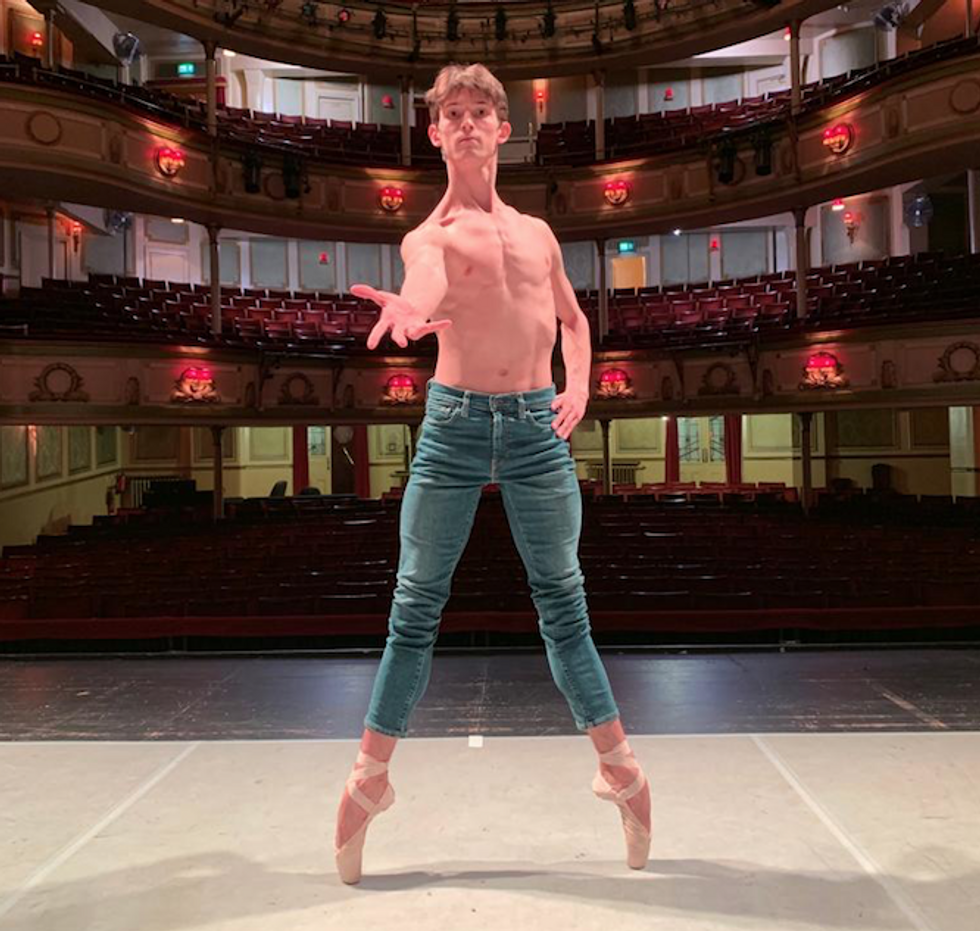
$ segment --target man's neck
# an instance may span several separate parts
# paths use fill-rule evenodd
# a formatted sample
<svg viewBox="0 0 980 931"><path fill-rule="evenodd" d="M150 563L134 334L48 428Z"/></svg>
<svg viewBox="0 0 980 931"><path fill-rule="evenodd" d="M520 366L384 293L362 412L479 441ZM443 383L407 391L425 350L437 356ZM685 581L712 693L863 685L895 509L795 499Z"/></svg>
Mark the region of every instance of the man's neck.
<svg viewBox="0 0 980 931"><path fill-rule="evenodd" d="M443 200L444 205L448 208L477 209L486 212L496 211L503 204L495 188L497 169L497 161L495 157L485 163L461 166L453 164L447 164L449 182Z"/></svg>

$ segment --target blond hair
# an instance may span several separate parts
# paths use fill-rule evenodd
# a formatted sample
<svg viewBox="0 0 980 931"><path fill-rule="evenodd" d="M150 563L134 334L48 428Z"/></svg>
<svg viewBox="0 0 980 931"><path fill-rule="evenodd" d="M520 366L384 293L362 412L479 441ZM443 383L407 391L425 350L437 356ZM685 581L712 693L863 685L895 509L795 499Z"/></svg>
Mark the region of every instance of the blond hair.
<svg viewBox="0 0 980 931"><path fill-rule="evenodd" d="M482 64L475 63L468 65L450 64L440 70L432 86L425 94L425 101L428 106L432 122L437 122L439 118L439 109L452 95L465 88L484 94L490 99L496 110L500 122L507 121L509 110L506 92L500 81Z"/></svg>

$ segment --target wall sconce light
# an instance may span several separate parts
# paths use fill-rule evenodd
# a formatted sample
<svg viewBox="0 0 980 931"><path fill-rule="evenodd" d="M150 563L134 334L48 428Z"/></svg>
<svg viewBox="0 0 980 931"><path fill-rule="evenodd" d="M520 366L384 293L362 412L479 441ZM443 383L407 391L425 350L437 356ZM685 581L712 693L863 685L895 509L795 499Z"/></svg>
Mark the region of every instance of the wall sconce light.
<svg viewBox="0 0 980 931"><path fill-rule="evenodd" d="M243 180L245 192L251 194L257 194L261 192L261 183L262 159L258 152L255 149L249 148L245 152L242 158L243 174Z"/></svg>
<svg viewBox="0 0 980 931"><path fill-rule="evenodd" d="M389 377L386 383L381 403L392 404L410 404L418 401L418 388L416 382L412 376L406 373L396 373Z"/></svg>
<svg viewBox="0 0 980 931"><path fill-rule="evenodd" d="M168 178L173 178L185 167L186 159L184 152L177 148L166 146L162 146L157 149L155 158L157 167L161 174Z"/></svg>
<svg viewBox="0 0 980 931"><path fill-rule="evenodd" d="M736 170L737 152L736 144L730 139L725 139L718 145L717 152L716 177L719 183L728 185L734 183Z"/></svg>
<svg viewBox="0 0 980 931"><path fill-rule="evenodd" d="M767 176L772 174L772 142L769 133L765 131L761 131L755 137L753 141L754 151L754 163L756 176Z"/></svg>
<svg viewBox="0 0 980 931"><path fill-rule="evenodd" d="M549 0L547 8L544 13L539 28L543 38L552 38L556 33L557 18L551 0Z"/></svg>
<svg viewBox="0 0 980 931"><path fill-rule="evenodd" d="M822 144L830 150L834 155L841 155L848 151L853 142L854 133L851 124L845 123L840 123L825 129L822 135Z"/></svg>
<svg viewBox="0 0 980 931"><path fill-rule="evenodd" d="M381 104L382 108L387 109L394 109L394 100L392 95L388 94L384 94L381 98Z"/></svg>
<svg viewBox="0 0 980 931"><path fill-rule="evenodd" d="M398 211L402 206L404 202L404 194L402 189L396 186L390 185L383 186L379 193L379 203L384 210L391 213Z"/></svg>
<svg viewBox="0 0 980 931"><path fill-rule="evenodd" d="M221 399L216 387L212 371L206 367L193 366L183 370L175 381L170 397L171 403L186 403L219 402Z"/></svg>
<svg viewBox="0 0 980 931"><path fill-rule="evenodd" d="M849 241L853 245L856 234L860 227L860 216L855 212L850 210L846 210L842 217L844 225Z"/></svg>
<svg viewBox="0 0 980 931"><path fill-rule="evenodd" d="M843 199L837 198L832 202L831 209L834 212L839 212L845 210L845 204Z"/></svg>
<svg viewBox="0 0 980 931"><path fill-rule="evenodd" d="M603 189L603 194L607 202L611 205L616 207L624 205L630 198L632 190L631 182L625 179L617 179L605 182Z"/></svg>
<svg viewBox="0 0 980 931"><path fill-rule="evenodd" d="M330 262L329 254L325 251L321 251L318 255L318 265L328 265Z"/></svg>
<svg viewBox="0 0 980 931"><path fill-rule="evenodd" d="M42 49L44 45L44 34L40 31L35 31L31 33L29 41L32 48L36 50Z"/></svg>
<svg viewBox="0 0 980 931"><path fill-rule="evenodd" d="M352 16L350 9L343 7L337 12L337 20L339 24L343 25L349 22Z"/></svg>
<svg viewBox="0 0 980 931"><path fill-rule="evenodd" d="M674 92L671 87L667 87L664 92L664 101L672 101L674 98Z"/></svg>
<svg viewBox="0 0 980 931"><path fill-rule="evenodd" d="M74 253L77 254L79 251L82 232L83 228L81 223L77 221L71 221L69 228Z"/></svg>
<svg viewBox="0 0 980 931"><path fill-rule="evenodd" d="M387 20L383 8L379 7L372 21L372 25L374 37L379 40L384 39L387 33Z"/></svg>
<svg viewBox="0 0 980 931"><path fill-rule="evenodd" d="M607 369L601 373L598 384L597 396L604 399L617 398L635 398L635 391L632 386L630 377L625 370L617 368Z"/></svg>
<svg viewBox="0 0 980 931"><path fill-rule="evenodd" d="M709 246L711 252L716 252L720 251L720 241L716 238L712 238L710 241L710 248Z"/></svg>
<svg viewBox="0 0 980 931"><path fill-rule="evenodd" d="M848 379L843 375L843 367L837 357L833 353L826 351L818 351L807 358L804 367L804 378L799 384L799 389L834 389L847 387L849 383Z"/></svg>

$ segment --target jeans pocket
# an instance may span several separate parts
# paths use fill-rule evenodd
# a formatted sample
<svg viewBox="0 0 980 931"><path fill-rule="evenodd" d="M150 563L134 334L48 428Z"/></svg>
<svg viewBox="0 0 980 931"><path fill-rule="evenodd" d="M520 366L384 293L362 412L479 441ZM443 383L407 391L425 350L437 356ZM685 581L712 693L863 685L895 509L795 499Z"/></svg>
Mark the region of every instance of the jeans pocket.
<svg viewBox="0 0 980 931"><path fill-rule="evenodd" d="M425 417L431 424L444 425L451 423L458 417L462 410L463 403L461 399L447 399L437 398L428 400L426 404Z"/></svg>
<svg viewBox="0 0 980 931"><path fill-rule="evenodd" d="M553 432L552 426L553 422L556 417L558 412L550 408L540 409L529 408L526 412L525 419L532 424L543 429Z"/></svg>

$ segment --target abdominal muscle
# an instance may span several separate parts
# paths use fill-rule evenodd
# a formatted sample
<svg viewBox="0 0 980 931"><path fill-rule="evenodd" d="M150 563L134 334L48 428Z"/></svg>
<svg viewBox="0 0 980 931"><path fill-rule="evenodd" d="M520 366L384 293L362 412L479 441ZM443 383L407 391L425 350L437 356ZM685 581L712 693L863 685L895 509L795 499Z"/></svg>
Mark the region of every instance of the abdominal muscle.
<svg viewBox="0 0 980 931"><path fill-rule="evenodd" d="M459 293L470 289L453 289L451 301L447 299L433 319L452 318L454 326L438 333L439 351L434 378L439 384L491 394L527 391L550 386L553 382L552 355L557 332L557 326L550 283L544 282L539 286L522 288L521 299L516 301L502 288L484 288L478 293Z"/></svg>

